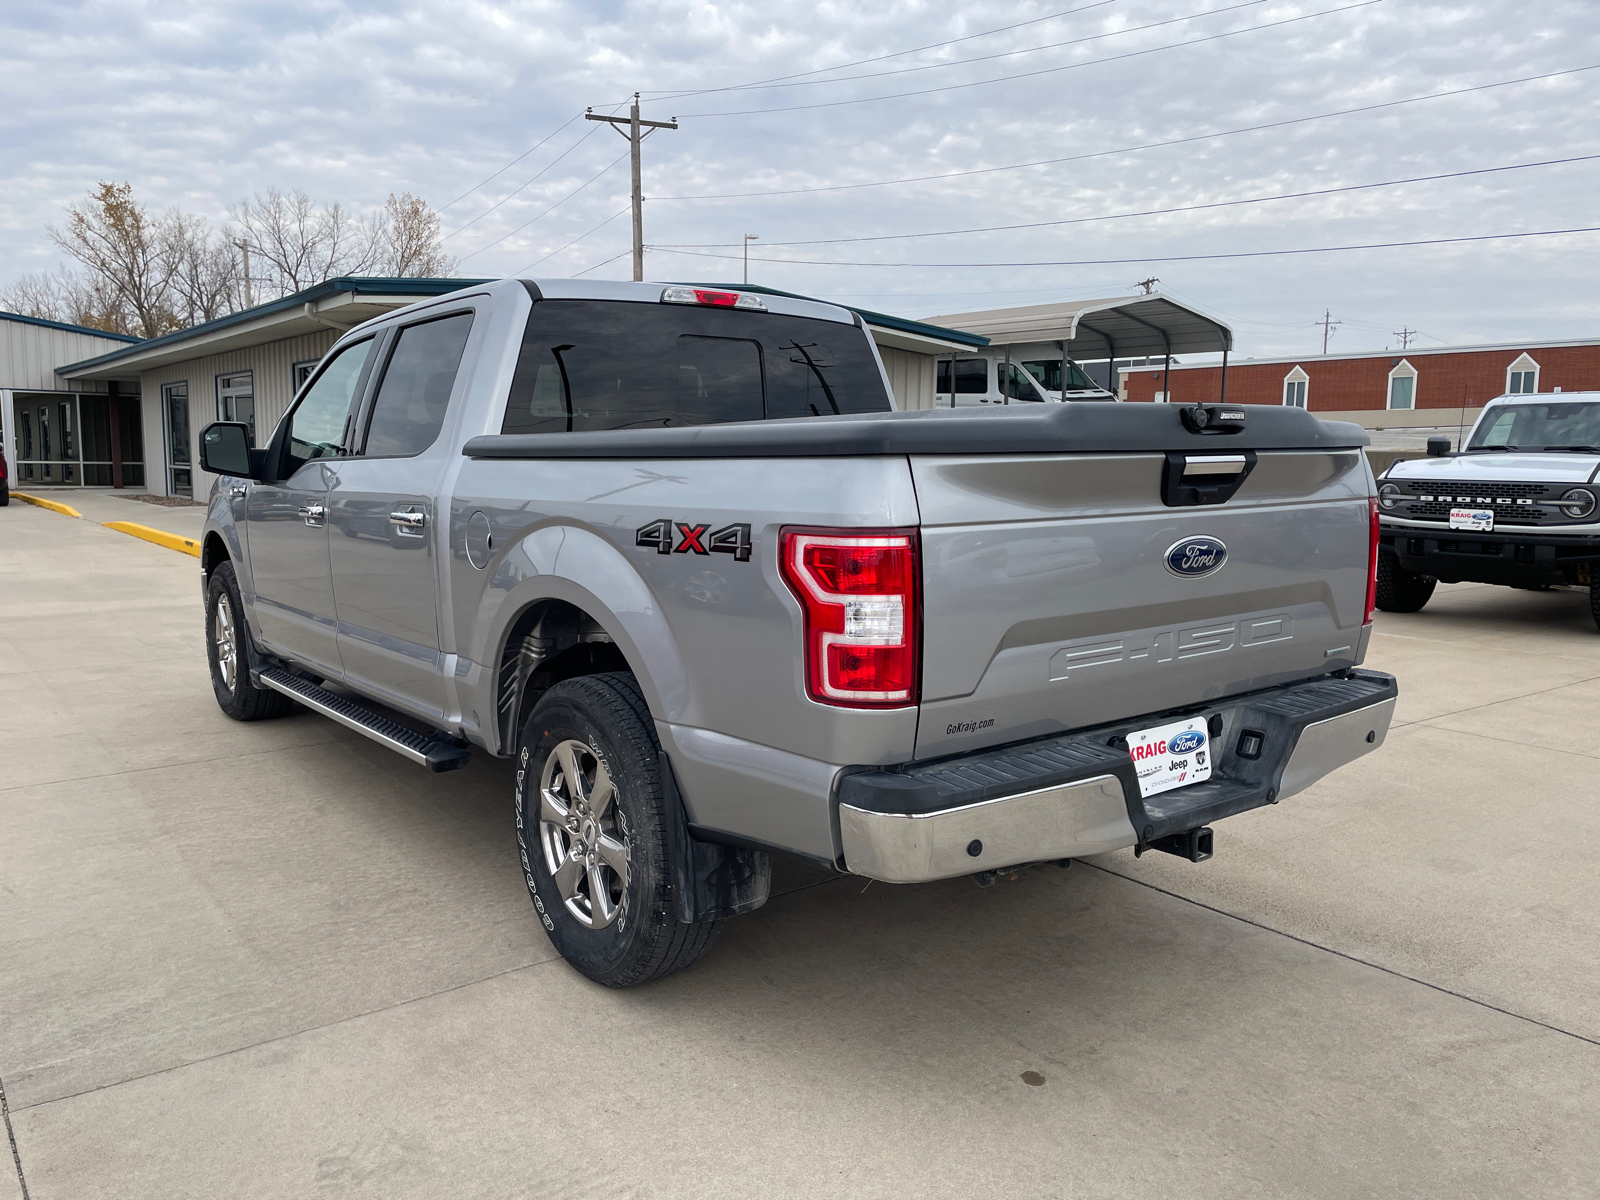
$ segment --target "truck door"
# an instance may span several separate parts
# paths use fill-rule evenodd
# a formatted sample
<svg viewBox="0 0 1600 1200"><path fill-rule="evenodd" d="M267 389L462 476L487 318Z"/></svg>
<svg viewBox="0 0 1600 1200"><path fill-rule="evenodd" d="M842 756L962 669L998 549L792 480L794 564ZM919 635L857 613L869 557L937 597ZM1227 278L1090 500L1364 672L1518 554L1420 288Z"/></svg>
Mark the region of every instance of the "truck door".
<svg viewBox="0 0 1600 1200"><path fill-rule="evenodd" d="M337 463L328 498L331 562L340 654L349 684L416 715L438 717L445 705L438 597L442 532L437 525L436 496L452 456L440 438L474 315L469 310L402 327L392 341L371 402L363 416L360 453Z"/></svg>
<svg viewBox="0 0 1600 1200"><path fill-rule="evenodd" d="M346 452L348 428L373 347L372 338L345 347L327 362L286 418L274 481L249 485L246 530L252 592L246 598L263 642L271 649L337 680L342 672L335 631L335 609L328 551L327 496L332 467Z"/></svg>

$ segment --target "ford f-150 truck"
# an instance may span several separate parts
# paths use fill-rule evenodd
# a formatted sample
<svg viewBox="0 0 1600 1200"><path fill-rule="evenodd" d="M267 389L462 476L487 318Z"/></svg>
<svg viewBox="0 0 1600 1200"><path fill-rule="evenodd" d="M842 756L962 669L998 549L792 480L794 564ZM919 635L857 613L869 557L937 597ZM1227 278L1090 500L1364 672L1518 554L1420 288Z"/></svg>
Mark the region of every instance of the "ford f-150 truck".
<svg viewBox="0 0 1600 1200"><path fill-rule="evenodd" d="M409 307L350 330L327 353L263 448L250 447L246 426L219 422L202 431L202 465L216 476L202 542L206 641L216 699L229 717L253 721L303 704L436 771L466 765L474 749L516 760L515 829L532 904L554 945L578 970L611 987L640 983L688 965L708 947L724 920L766 901L773 850L883 882L928 881L1133 848L1209 858L1212 821L1281 801L1383 742L1397 692L1393 677L1360 669L1370 630L1378 512L1361 430L1295 410L1231 406L1040 405L1026 412L896 411L875 346L855 313L825 303L700 286L503 280Z"/></svg>
<svg viewBox="0 0 1600 1200"><path fill-rule="evenodd" d="M1429 601L1438 581L1491 583L1535 590L1570 584L1589 588L1591 613L1600 624L1600 392L1504 395L1486 404L1459 454L1451 454L1449 438L1429 438L1429 458L1396 462L1385 472L1379 487L1381 538L1377 603L1385 611L1417 612Z"/></svg>

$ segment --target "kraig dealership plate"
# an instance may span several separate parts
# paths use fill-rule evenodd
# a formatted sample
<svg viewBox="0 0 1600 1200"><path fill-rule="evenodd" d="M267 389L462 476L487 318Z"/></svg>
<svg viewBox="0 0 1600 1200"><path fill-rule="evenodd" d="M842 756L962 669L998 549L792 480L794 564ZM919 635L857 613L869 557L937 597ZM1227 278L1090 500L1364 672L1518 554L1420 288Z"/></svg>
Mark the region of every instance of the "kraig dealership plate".
<svg viewBox="0 0 1600 1200"><path fill-rule="evenodd" d="M1185 720L1129 734L1127 738L1130 756L1134 759L1142 798L1209 779L1212 767L1209 738L1204 717Z"/></svg>

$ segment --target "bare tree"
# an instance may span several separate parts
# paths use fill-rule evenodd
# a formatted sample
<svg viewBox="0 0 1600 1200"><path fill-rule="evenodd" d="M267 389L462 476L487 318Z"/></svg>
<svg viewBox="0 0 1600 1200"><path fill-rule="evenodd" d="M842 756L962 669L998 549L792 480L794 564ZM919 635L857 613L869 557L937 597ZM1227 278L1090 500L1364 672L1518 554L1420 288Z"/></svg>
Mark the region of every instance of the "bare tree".
<svg viewBox="0 0 1600 1200"><path fill-rule="evenodd" d="M184 213L174 207L162 220L159 227L170 270L171 301L185 327L216 319L242 307L242 271L240 256L228 230L213 231L203 217Z"/></svg>
<svg viewBox="0 0 1600 1200"><path fill-rule="evenodd" d="M48 229L54 242L110 287L127 311L134 333L151 338L178 328L178 320L168 304L172 265L164 250L159 221L151 219L144 207L134 200L130 183L115 184L102 181L92 190L87 201L68 206L66 226Z"/></svg>
<svg viewBox="0 0 1600 1200"><path fill-rule="evenodd" d="M380 252L371 223L356 220L337 203L319 211L308 196L297 189L285 194L274 187L230 208L230 213L239 224L262 262L261 271L252 276L264 284L263 293L282 295L303 290L327 279L367 271Z"/></svg>
<svg viewBox="0 0 1600 1200"><path fill-rule="evenodd" d="M135 332L126 309L113 288L98 276L75 274L63 265L52 273L41 272L23 275L12 287L0 290L0 308L24 315L126 334Z"/></svg>
<svg viewBox="0 0 1600 1200"><path fill-rule="evenodd" d="M406 192L398 196L391 193L385 206L382 239L383 252L379 269L393 277L436 278L449 276L457 267L457 260L445 253L441 243L439 215L430 210L425 201Z"/></svg>

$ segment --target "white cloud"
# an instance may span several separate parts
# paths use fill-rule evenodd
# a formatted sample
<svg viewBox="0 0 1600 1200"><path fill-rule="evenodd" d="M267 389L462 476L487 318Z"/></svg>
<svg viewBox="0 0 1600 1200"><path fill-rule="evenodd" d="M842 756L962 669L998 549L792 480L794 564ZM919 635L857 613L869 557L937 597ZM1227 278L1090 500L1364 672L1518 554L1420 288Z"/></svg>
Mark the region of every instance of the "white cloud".
<svg viewBox="0 0 1600 1200"><path fill-rule="evenodd" d="M1275 0L1234 10L1238 0L1117 0L1088 11L834 74L871 75L1045 45L1194 14L1188 21L1010 57L853 81L653 99L669 89L702 90L806 72L1026 21L1085 1L849 4L659 2L252 3L11 5L0 19L0 131L9 175L0 214L0 283L56 261L43 227L98 179L128 179L152 207L178 204L219 221L236 199L275 184L364 209L403 189L444 205L590 104L607 110L643 88L648 116L683 118L645 144L646 192L659 197L829 186L1078 155L1600 63L1600 13L1591 2L1432 4L1395 0L1094 66L1038 72L1338 8L1350 0ZM1073 267L810 266L765 262L774 257L941 264L1156 257L1458 236L1595 224L1597 162L1299 200L1040 230L786 249L771 243L1040 221L1216 201L1598 152L1600 71L1238 136L1040 167L888 187L732 200L654 200L646 205L646 241L659 244L731 243L757 232L755 280L911 315L1121 291L1141 276L1236 320L1241 354L1314 350L1310 321L1328 307L1347 320L1338 349L1381 348L1403 324L1444 342L1600 333L1593 281L1600 235L1297 257ZM522 231L510 233L596 174L624 149L612 132L576 120L541 149L444 212L445 229L457 229L543 169L547 173L447 243L471 274L511 273L570 242L627 204L626 161ZM624 218L548 259L540 273L570 274L628 249ZM739 263L655 252L646 261L651 277L737 279ZM891 100L741 116L709 114L832 102L978 81L999 82ZM626 255L595 274L625 277Z"/></svg>

